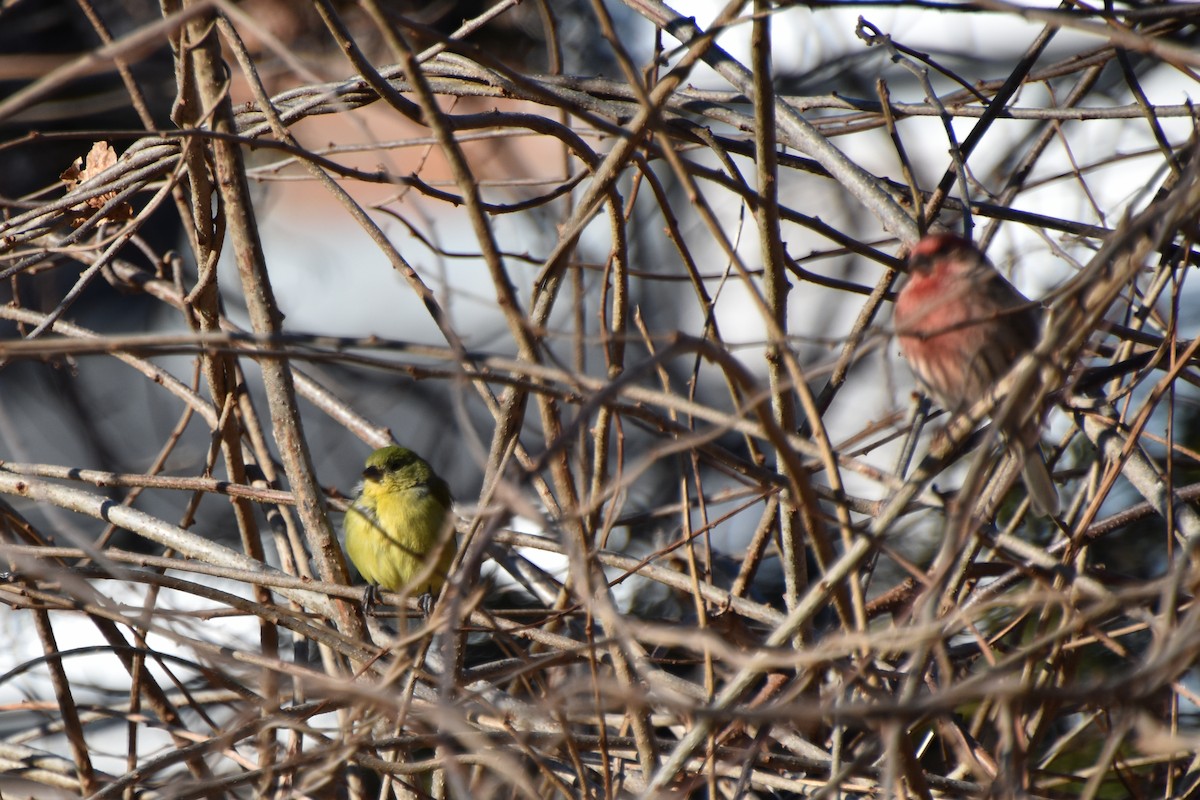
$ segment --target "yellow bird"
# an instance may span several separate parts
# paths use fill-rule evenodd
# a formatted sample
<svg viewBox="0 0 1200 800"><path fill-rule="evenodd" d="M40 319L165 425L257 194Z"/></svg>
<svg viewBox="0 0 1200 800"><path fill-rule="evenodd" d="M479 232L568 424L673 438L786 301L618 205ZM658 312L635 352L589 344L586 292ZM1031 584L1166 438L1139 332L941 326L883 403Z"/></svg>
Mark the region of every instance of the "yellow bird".
<svg viewBox="0 0 1200 800"><path fill-rule="evenodd" d="M404 447L389 446L374 451L366 461L355 499L344 518L345 548L349 558L369 585L365 600L377 599L379 589L436 595L444 584L456 550L453 533L445 529L451 504L450 488L419 455ZM432 570L426 570L426 563L436 556L438 560ZM423 571L425 575L420 584L412 584Z"/></svg>

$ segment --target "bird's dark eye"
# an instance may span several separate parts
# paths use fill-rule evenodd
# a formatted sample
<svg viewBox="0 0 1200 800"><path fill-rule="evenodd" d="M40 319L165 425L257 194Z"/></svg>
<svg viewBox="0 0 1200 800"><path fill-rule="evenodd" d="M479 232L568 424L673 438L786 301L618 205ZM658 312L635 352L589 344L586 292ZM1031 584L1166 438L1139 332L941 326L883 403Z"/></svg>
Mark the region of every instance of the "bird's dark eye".
<svg viewBox="0 0 1200 800"><path fill-rule="evenodd" d="M362 473L362 477L367 480L376 481L384 474L380 468L373 466L369 466L364 469Z"/></svg>

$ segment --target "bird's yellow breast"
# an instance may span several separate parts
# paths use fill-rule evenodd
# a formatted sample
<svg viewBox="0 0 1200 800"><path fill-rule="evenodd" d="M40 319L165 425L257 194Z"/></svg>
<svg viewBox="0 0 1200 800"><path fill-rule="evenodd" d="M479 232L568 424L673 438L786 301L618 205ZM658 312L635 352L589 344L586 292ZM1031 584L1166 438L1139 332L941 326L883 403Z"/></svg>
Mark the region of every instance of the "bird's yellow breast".
<svg viewBox="0 0 1200 800"><path fill-rule="evenodd" d="M407 587L415 591L437 593L442 586L455 553L453 538L442 547L440 558L432 573L421 586L408 587L429 557L440 545L447 509L426 486L389 487L384 483L369 480L364 483L361 495L347 513L344 524L347 554L366 581L391 591L399 591Z"/></svg>

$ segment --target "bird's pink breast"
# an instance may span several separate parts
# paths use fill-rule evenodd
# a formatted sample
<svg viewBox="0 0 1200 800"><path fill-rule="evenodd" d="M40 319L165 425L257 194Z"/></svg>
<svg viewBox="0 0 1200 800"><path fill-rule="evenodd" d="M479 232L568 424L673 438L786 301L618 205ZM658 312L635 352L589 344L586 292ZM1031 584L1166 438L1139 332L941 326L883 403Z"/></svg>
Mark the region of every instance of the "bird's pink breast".
<svg viewBox="0 0 1200 800"><path fill-rule="evenodd" d="M985 388L977 356L986 346L986 340L995 322L971 318L973 306L963 301L970 284L962 280L915 275L896 301L894 321L902 352L917 375L943 406L951 410L978 400Z"/></svg>

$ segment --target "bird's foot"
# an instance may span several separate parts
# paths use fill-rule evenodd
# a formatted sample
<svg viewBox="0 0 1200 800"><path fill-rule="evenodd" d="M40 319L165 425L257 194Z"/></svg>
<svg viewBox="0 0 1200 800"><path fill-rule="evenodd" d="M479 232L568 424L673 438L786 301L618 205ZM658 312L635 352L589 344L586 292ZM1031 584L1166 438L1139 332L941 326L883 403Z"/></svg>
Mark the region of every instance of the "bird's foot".
<svg viewBox="0 0 1200 800"><path fill-rule="evenodd" d="M435 598L431 592L425 590L418 599L418 606L420 611L424 617L428 618L431 614Z"/></svg>
<svg viewBox="0 0 1200 800"><path fill-rule="evenodd" d="M374 584L369 584L364 588L362 603L364 613L370 616L376 616L378 608L383 602L380 588Z"/></svg>

